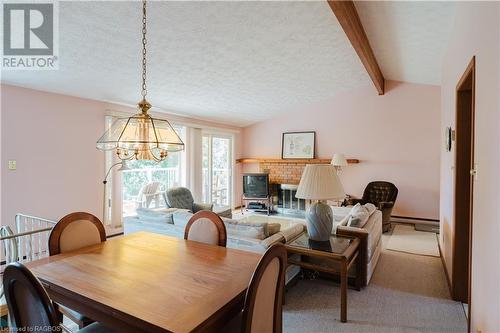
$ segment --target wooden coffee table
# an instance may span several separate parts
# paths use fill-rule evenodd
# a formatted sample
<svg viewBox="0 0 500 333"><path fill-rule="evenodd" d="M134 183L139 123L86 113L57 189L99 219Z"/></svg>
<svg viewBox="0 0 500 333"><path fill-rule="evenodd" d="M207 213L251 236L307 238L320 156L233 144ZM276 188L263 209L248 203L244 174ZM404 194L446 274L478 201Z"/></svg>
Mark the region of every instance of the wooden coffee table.
<svg viewBox="0 0 500 333"><path fill-rule="evenodd" d="M300 236L286 245L288 256L288 265L294 264L304 268L322 272L338 274L339 270L337 266L337 262L340 267L341 295L341 322L347 322L347 295L348 271L358 257L360 240L356 238L332 235L329 241L321 242L310 240L308 235L305 233ZM306 261L309 258L324 258L328 259L320 264ZM356 286L359 291L361 284L361 275L356 273ZM357 260L358 264L357 271L360 272L359 264L362 260ZM327 264L328 261L335 261L331 264ZM293 254L297 254L301 256L297 258Z"/></svg>

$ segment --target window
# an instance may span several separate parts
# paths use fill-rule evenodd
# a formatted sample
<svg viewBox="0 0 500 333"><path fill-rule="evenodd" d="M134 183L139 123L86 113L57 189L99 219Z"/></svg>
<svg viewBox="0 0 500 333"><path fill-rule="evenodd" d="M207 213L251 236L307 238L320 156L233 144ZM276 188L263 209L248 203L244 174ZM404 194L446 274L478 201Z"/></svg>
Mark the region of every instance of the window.
<svg viewBox="0 0 500 333"><path fill-rule="evenodd" d="M232 137L220 135L204 135L202 143L203 183L203 201L207 203L213 203L219 206L231 206L232 182Z"/></svg>
<svg viewBox="0 0 500 333"><path fill-rule="evenodd" d="M169 155L166 160L158 163L153 161L130 161L128 165L130 169L122 172L122 208L123 216L127 216L136 215L136 208L143 208L164 207L166 204L163 193L171 187L185 186L186 181L185 152L176 152ZM185 127L173 126L183 141L185 140Z"/></svg>

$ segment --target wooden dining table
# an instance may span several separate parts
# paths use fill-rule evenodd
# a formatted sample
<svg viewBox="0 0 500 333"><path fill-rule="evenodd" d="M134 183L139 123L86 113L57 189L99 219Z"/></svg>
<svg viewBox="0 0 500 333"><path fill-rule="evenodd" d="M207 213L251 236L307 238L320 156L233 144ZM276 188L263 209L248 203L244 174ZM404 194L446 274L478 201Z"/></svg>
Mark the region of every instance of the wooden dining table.
<svg viewBox="0 0 500 333"><path fill-rule="evenodd" d="M261 256L259 254L200 243L152 233L138 232L129 235L111 238L100 244L31 262L27 265L40 280L53 300L87 316L118 332L216 332L242 309L246 290L252 275Z"/></svg>

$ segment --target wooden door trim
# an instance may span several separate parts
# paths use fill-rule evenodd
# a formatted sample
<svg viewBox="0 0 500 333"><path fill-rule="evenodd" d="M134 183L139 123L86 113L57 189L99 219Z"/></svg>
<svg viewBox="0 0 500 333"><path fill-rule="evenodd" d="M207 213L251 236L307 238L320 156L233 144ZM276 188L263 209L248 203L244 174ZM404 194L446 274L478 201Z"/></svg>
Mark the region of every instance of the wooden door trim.
<svg viewBox="0 0 500 333"><path fill-rule="evenodd" d="M474 154L475 132L475 97L476 65L475 56L473 56L457 84L456 86L455 119L456 128L458 128L458 106L459 92L465 90L463 87L470 75L471 78L471 146L470 150L471 158L471 164L473 167L475 163ZM468 293L467 297L468 303L468 311L467 318L468 332L471 332L471 294L472 264L472 247L473 217L473 193L474 179L471 179L470 186L469 233L468 248ZM454 213L454 230L456 227L456 206L457 202L456 197L456 189L455 187L454 196L454 205L453 209ZM456 245L454 236L452 244L452 252L453 256L452 261L452 272L455 261L455 255ZM452 276L451 283L451 289L454 293L455 277ZM458 158L458 154L455 154L455 167L456 169ZM455 185L456 183L456 173L455 175Z"/></svg>

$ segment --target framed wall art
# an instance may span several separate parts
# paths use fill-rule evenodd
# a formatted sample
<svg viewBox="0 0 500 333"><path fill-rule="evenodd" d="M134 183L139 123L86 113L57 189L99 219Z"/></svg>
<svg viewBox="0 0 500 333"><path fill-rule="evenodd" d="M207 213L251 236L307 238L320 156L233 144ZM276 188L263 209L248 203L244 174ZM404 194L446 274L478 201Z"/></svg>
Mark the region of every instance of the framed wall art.
<svg viewBox="0 0 500 333"><path fill-rule="evenodd" d="M283 133L282 138L282 159L311 159L315 158L315 131L309 131L307 132L287 132Z"/></svg>

